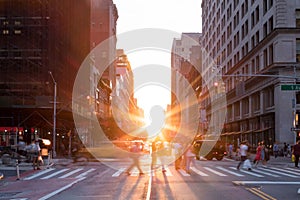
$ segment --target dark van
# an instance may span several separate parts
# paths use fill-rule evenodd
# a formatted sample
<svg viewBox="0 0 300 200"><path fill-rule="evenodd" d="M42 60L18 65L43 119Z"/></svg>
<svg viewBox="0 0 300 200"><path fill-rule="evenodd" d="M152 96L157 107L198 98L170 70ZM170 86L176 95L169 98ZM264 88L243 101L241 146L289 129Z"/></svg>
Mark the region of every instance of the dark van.
<svg viewBox="0 0 300 200"><path fill-rule="evenodd" d="M203 157L207 159L207 160L211 160L214 158L216 158L218 160L222 160L224 156L226 156L227 155L225 143L219 140L195 140L193 144L195 154L197 159L200 160L200 157Z"/></svg>

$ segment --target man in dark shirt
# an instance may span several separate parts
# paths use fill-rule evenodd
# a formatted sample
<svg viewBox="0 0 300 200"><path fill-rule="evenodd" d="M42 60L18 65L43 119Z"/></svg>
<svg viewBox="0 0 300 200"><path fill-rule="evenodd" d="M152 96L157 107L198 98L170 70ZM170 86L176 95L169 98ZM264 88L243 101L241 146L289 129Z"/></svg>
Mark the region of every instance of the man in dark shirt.
<svg viewBox="0 0 300 200"><path fill-rule="evenodd" d="M295 167L298 168L300 167L298 165L300 153L300 140L298 140L294 146L293 149L293 153L295 157Z"/></svg>

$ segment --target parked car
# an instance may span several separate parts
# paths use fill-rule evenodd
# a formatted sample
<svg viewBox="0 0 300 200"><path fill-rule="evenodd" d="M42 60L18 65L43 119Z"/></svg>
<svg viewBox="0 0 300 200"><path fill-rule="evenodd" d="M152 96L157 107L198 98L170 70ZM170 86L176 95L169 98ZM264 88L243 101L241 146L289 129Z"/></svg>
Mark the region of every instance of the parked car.
<svg viewBox="0 0 300 200"><path fill-rule="evenodd" d="M195 154L197 159L200 160L200 157L203 157L207 159L207 160L211 160L214 158L216 158L218 160L222 160L225 155L226 157L227 153L225 143L219 140L195 140L193 144Z"/></svg>

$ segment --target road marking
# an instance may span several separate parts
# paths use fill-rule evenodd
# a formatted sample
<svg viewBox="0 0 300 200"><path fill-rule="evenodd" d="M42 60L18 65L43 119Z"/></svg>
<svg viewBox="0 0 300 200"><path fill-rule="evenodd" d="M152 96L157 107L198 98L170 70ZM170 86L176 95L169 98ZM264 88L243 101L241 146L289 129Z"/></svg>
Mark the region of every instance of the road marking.
<svg viewBox="0 0 300 200"><path fill-rule="evenodd" d="M244 175L237 173L231 171L220 166L217 166L219 167L215 167L221 170L231 174L237 176L241 177L244 176Z"/></svg>
<svg viewBox="0 0 300 200"><path fill-rule="evenodd" d="M247 188L245 189L256 195L265 200L276 200L276 199L260 190L256 188Z"/></svg>
<svg viewBox="0 0 300 200"><path fill-rule="evenodd" d="M166 176L173 176L173 175L168 167L164 168L166 169L166 173L165 171Z"/></svg>
<svg viewBox="0 0 300 200"><path fill-rule="evenodd" d="M270 167L271 169L275 169L280 171L284 171L284 172L296 175L299 175L299 172L287 171L286 169L282 169L274 167Z"/></svg>
<svg viewBox="0 0 300 200"><path fill-rule="evenodd" d="M294 171L296 171L300 173L300 172L299 168L294 168L288 167L287 169Z"/></svg>
<svg viewBox="0 0 300 200"><path fill-rule="evenodd" d="M269 169L262 167L264 168L261 168L259 169L267 171L278 174L285 176L296 178L299 176L292 175L285 173L276 171Z"/></svg>
<svg viewBox="0 0 300 200"><path fill-rule="evenodd" d="M55 176L68 170L70 169L67 168L65 169L63 169L56 172L45 177L41 178L41 179L45 180L43 179L48 179Z"/></svg>
<svg viewBox="0 0 300 200"><path fill-rule="evenodd" d="M151 171L148 184L147 191L146 200L150 200L151 196L152 184L152 178L154 173L151 173L154 171Z"/></svg>
<svg viewBox="0 0 300 200"><path fill-rule="evenodd" d="M205 169L211 172L220 176L228 176L224 174L219 172L207 167L202 167Z"/></svg>
<svg viewBox="0 0 300 200"><path fill-rule="evenodd" d="M252 171L263 174L268 175L274 177L281 177L275 174L273 174L266 172L255 169L252 169Z"/></svg>
<svg viewBox="0 0 300 200"><path fill-rule="evenodd" d="M97 169L92 168L87 171L77 176L76 177L76 178L80 178L84 177L89 173L96 170Z"/></svg>
<svg viewBox="0 0 300 200"><path fill-rule="evenodd" d="M42 171L41 171L38 173L31 175L33 176L26 177L22 180L31 180L37 177L47 173L55 169L56 168L48 168L50 169L46 169Z"/></svg>
<svg viewBox="0 0 300 200"><path fill-rule="evenodd" d="M85 179L87 177L82 177L78 179L77 179L69 184L63 187L48 194L40 198L39 200L46 200L63 191L71 187L75 184Z"/></svg>
<svg viewBox="0 0 300 200"><path fill-rule="evenodd" d="M83 170L83 168L79 168L77 169L72 171L58 178L66 178L82 170Z"/></svg>
<svg viewBox="0 0 300 200"><path fill-rule="evenodd" d="M201 171L194 167L191 167L191 171L192 170L196 173L201 176L209 176L207 174Z"/></svg>
<svg viewBox="0 0 300 200"><path fill-rule="evenodd" d="M187 173L182 169L177 170L179 171L181 175L185 176L189 176L191 175Z"/></svg>
<svg viewBox="0 0 300 200"><path fill-rule="evenodd" d="M112 177L117 177L121 175L119 174L122 174L124 172L126 168L120 168L119 170L112 175Z"/></svg>
<svg viewBox="0 0 300 200"><path fill-rule="evenodd" d="M252 175L258 177L265 177L259 174L253 173L249 171L244 170L240 170L241 172ZM237 170L235 167L229 167L232 169Z"/></svg>
<svg viewBox="0 0 300 200"><path fill-rule="evenodd" d="M291 182L275 181L234 181L232 182L236 185L242 185L255 184L274 185L278 184L285 185L300 185L300 182Z"/></svg>

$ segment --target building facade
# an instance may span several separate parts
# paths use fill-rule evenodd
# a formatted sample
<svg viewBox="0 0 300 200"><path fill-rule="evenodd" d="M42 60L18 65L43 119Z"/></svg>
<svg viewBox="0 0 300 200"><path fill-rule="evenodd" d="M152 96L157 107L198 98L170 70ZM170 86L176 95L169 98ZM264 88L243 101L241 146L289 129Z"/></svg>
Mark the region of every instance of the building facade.
<svg viewBox="0 0 300 200"><path fill-rule="evenodd" d="M202 9L203 58L203 77L206 81L205 85L213 85L216 76L222 76L225 88L227 105L215 111L210 109L214 99L207 95L213 88L203 87L202 93L201 104L205 107L208 120L214 120L216 128L223 129L221 136L223 140L239 145L241 140L247 140L254 148L259 141L264 141L270 148L274 142L294 144L297 133L290 129L298 127L299 95L297 91L289 90L284 90L284 85L297 84L299 74L299 16L300 2L296 0L282 1L264 0L260 1L248 0L234 0L218 1L203 0ZM212 119L213 112L225 113L226 116L224 126L216 119Z"/></svg>
<svg viewBox="0 0 300 200"><path fill-rule="evenodd" d="M56 121L57 143L62 143L68 132L76 133L73 120L72 109L72 91L77 72L82 62L94 47L109 37L116 34L117 9L111 0L77 1L57 1L19 0L13 1L5 0L0 2L0 80L0 118L1 136L1 141L12 144L17 143L18 135L23 137L28 143L32 138L41 137L52 139L53 117L54 81L57 85L57 110ZM111 84L94 83L86 97L91 99L97 112L102 108L96 102L105 104L108 110L109 98L109 90L106 86ZM104 83L114 82L111 78L115 74L101 77ZM90 76L94 76L93 72L97 73L97 63L95 63ZM110 52L115 52L115 48Z"/></svg>
<svg viewBox="0 0 300 200"><path fill-rule="evenodd" d="M173 128L171 129L179 129L181 126L181 132L188 132L191 126L190 122L195 121L195 117L191 111L191 109L196 109L197 112L199 108L197 100L198 95L200 94L202 81L201 76L201 47L200 43L201 39L201 33L182 33L181 38L173 38L171 61L171 71L172 69L171 78L171 88L172 92L171 99L171 107L168 113L171 119ZM192 100L191 95L187 92L191 92L195 94L196 99ZM186 89L190 87L191 91Z"/></svg>

